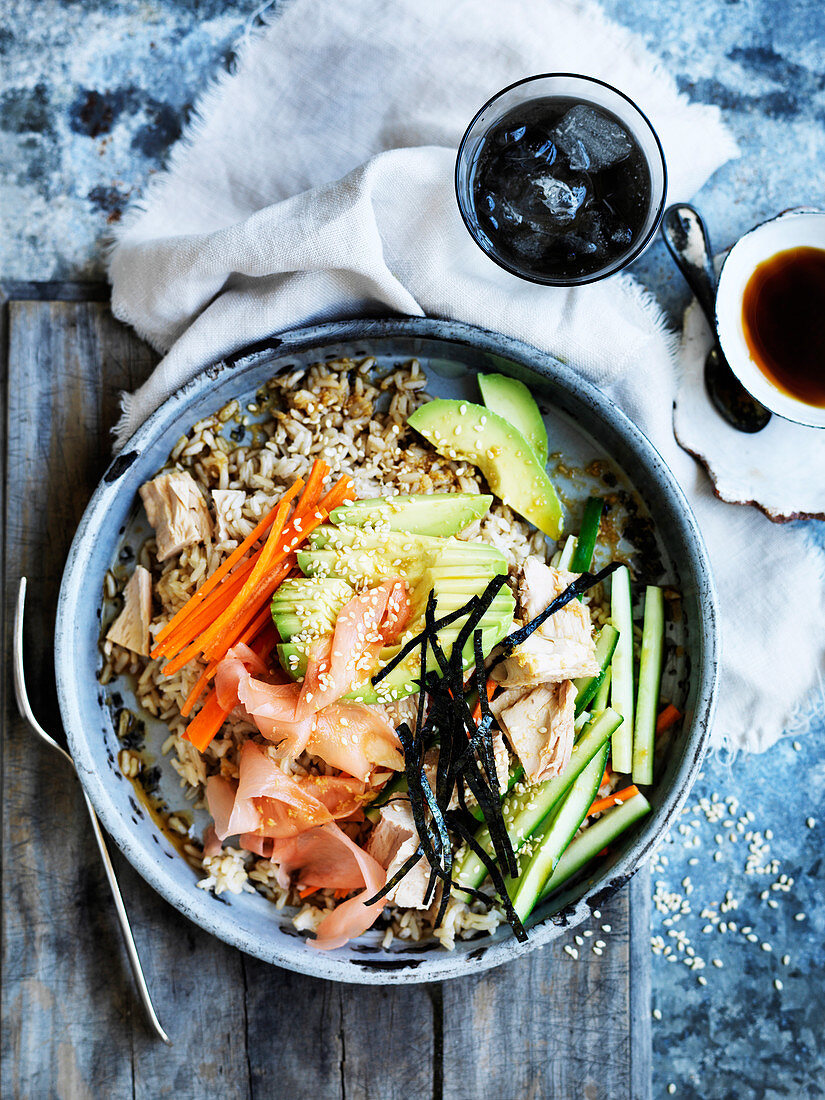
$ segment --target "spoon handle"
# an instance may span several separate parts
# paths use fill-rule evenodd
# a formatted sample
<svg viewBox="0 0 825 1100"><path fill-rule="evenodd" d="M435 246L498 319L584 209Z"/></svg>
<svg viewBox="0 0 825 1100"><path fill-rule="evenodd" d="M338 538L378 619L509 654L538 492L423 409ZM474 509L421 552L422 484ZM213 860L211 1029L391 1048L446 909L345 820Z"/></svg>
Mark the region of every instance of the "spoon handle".
<svg viewBox="0 0 825 1100"><path fill-rule="evenodd" d="M716 278L712 262L712 250L706 226L698 211L689 204L676 204L669 207L664 214L662 225L662 236L674 260L700 305L714 333L716 332L715 312Z"/></svg>

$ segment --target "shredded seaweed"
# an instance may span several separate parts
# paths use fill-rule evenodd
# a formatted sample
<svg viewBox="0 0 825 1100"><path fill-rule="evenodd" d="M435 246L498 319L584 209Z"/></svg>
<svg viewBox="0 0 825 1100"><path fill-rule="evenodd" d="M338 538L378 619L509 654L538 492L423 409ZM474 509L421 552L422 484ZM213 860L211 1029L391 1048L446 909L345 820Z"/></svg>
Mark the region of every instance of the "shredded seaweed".
<svg viewBox="0 0 825 1100"><path fill-rule="evenodd" d="M472 597L462 608L438 619L436 595L431 591L426 605L423 630L404 645L397 655L371 679L377 684L410 653L421 649L415 728L404 722L396 728L404 757L409 804L420 842L416 851L366 905L385 897L424 856L431 867L424 902L429 907L440 884L441 893L434 927L442 923L454 888L490 906L496 899L453 881L453 837L468 846L484 864L515 935L523 942L527 935L507 892L505 875L514 878L518 872L517 858L503 817L502 792L497 773L492 733L494 722L486 692L487 669L484 661L481 621L508 578L500 575L493 578L482 593ZM611 565L595 574L583 573L529 623L512 632L503 641L494 664L508 655L558 610L609 575L617 565ZM476 722L465 695L464 649L471 638L473 654L471 678L480 702L480 719ZM474 835L480 823L467 806L467 791L473 795L491 839L493 854L481 847ZM447 658L438 636L440 629L464 619ZM432 786L424 766L426 751L437 741L440 748Z"/></svg>

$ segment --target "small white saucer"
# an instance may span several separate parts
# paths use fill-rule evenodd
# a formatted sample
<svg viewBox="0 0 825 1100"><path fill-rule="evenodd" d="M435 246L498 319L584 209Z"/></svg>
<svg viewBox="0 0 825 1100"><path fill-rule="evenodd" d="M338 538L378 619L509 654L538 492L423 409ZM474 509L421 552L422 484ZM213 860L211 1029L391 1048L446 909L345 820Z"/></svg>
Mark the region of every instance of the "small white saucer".
<svg viewBox="0 0 825 1100"><path fill-rule="evenodd" d="M674 433L679 444L706 467L718 498L730 503L754 505L775 523L799 519L825 519L825 429L800 425L775 415L761 433L745 434L730 427L712 407L704 386L704 362L712 343L711 331L695 300L685 312L681 349L681 376L674 407Z"/></svg>

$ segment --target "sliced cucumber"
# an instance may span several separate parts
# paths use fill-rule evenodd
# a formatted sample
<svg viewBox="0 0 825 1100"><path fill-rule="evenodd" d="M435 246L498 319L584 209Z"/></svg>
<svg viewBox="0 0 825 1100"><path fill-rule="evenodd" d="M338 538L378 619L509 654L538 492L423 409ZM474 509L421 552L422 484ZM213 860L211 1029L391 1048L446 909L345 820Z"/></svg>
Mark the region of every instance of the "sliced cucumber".
<svg viewBox="0 0 825 1100"><path fill-rule="evenodd" d="M556 567L557 569L566 571L571 569L571 563L574 556L577 544L577 538L571 535L567 539Z"/></svg>
<svg viewBox="0 0 825 1100"><path fill-rule="evenodd" d="M534 839L531 846L531 854L519 861L519 874L517 880L508 882L508 890L516 913L523 922L537 903L544 886L554 870L562 854L576 834L587 814L589 808L597 796L608 754L608 746L604 745L577 778L564 797L559 808L539 836Z"/></svg>
<svg viewBox="0 0 825 1100"><path fill-rule="evenodd" d="M598 535L601 518L604 508L604 499L597 497L590 497L585 505L581 526L574 555L570 567L571 572L581 573L590 569L594 550Z"/></svg>
<svg viewBox="0 0 825 1100"><path fill-rule="evenodd" d="M561 856L552 874L543 887L539 901L544 900L607 846L616 840L618 836L652 809L644 794L639 793L623 803L607 811L570 843Z"/></svg>
<svg viewBox="0 0 825 1100"><path fill-rule="evenodd" d="M614 572L611 579L611 620L619 632L619 639L612 659L611 707L625 719L612 744L612 765L614 770L623 773L630 773L632 768L634 695L633 658L633 625L629 568L623 565Z"/></svg>
<svg viewBox="0 0 825 1100"><path fill-rule="evenodd" d="M609 671L619 638L619 633L611 624L607 624L597 633L595 641L595 657L599 664L601 670L592 677L582 677L574 681L577 691L575 702L575 711L578 715L587 707L597 694Z"/></svg>
<svg viewBox="0 0 825 1100"><path fill-rule="evenodd" d="M518 851L548 816L571 785L619 727L622 718L609 709L592 720L574 747L569 764L562 774L538 784L511 791L503 802L503 815L514 851ZM457 883L476 889L488 874L484 862L466 846L461 858L457 863L454 876ZM486 826L477 833L475 838L480 847L491 856L494 850L489 830Z"/></svg>
<svg viewBox="0 0 825 1100"><path fill-rule="evenodd" d="M653 780L653 764L655 732L661 680L664 639L664 601L662 589L654 586L647 586L646 590L634 735L633 752L633 779L635 784L650 784Z"/></svg>
<svg viewBox="0 0 825 1100"><path fill-rule="evenodd" d="M603 711L608 707L611 680L612 676L612 670L610 666L605 670L605 675L592 702L591 711L594 715Z"/></svg>

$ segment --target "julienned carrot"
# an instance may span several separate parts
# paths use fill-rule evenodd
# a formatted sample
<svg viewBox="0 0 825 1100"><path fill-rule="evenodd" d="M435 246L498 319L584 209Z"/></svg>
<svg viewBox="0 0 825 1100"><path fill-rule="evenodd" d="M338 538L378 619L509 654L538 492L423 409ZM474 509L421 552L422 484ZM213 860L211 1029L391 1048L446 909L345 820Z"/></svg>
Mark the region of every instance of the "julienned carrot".
<svg viewBox="0 0 825 1100"><path fill-rule="evenodd" d="M235 571L229 575L209 599L205 600L198 606L178 629L170 634L151 651L153 656L164 656L171 659L194 637L208 626L232 601L241 588L254 567L255 561L254 557L239 564Z"/></svg>
<svg viewBox="0 0 825 1100"><path fill-rule="evenodd" d="M238 629L242 629L266 602L270 600L275 588L287 574L283 570L285 555L288 561L292 553L318 525L328 518L330 512L351 495L351 481L344 475L322 499L311 505L307 505L308 511L302 516L296 516L282 531L280 550L269 552L270 538L262 554L266 553L266 562L259 572L254 584L251 578L243 591L233 602L220 618L197 642L204 654L210 659L214 659L232 645Z"/></svg>
<svg viewBox="0 0 825 1100"><path fill-rule="evenodd" d="M303 479L297 478L295 482L286 492L277 504L261 520L253 530L229 556L204 582L188 601L164 627L158 634L156 642L161 642L188 618L206 597L245 555L273 523L280 504L294 498L304 486Z"/></svg>
<svg viewBox="0 0 825 1100"><path fill-rule="evenodd" d="M190 741L200 752L204 751L228 717L232 708L224 709L218 701L216 692L213 688L199 712L189 723L184 733L184 738Z"/></svg>
<svg viewBox="0 0 825 1100"><path fill-rule="evenodd" d="M660 734L671 728L674 725L683 717L682 713L672 704L668 704L657 717L656 726L656 735Z"/></svg>
<svg viewBox="0 0 825 1100"><path fill-rule="evenodd" d="M210 621L204 630L196 635L190 645L172 662L165 667L164 673L171 674L186 663L199 651L207 654L212 643L237 616L240 610L247 606L249 599L258 588L261 580L283 553L286 547L280 548L289 505L287 501L278 505L278 513L271 527L264 545L256 557L252 570L246 578L240 590L223 610Z"/></svg>
<svg viewBox="0 0 825 1100"><path fill-rule="evenodd" d="M600 785L600 787L604 785L610 778L611 771L609 763L606 763L602 779Z"/></svg>
<svg viewBox="0 0 825 1100"><path fill-rule="evenodd" d="M296 505L295 516L302 516L316 503L320 495L320 490L324 479L330 472L330 468L325 462L316 459L309 475L303 492Z"/></svg>
<svg viewBox="0 0 825 1100"><path fill-rule="evenodd" d="M181 715L185 717L189 715L194 705L215 675L219 660L213 660L204 669L181 708ZM269 607L265 606L234 644L250 644L264 628L272 624L271 614Z"/></svg>
<svg viewBox="0 0 825 1100"><path fill-rule="evenodd" d="M183 735L185 739L189 740L200 752L204 752L231 712L232 707L226 709L219 703L216 689L212 688L203 706L197 715L189 723ZM271 643L271 638L261 630L258 637L251 647L262 659Z"/></svg>
<svg viewBox="0 0 825 1100"><path fill-rule="evenodd" d="M298 519L298 524L283 525L283 516L277 518L273 523L265 544L256 557L255 565L241 589L225 609L169 663L163 669L164 675L172 675L201 652L211 661L219 660L238 639L239 635L252 621L270 600L275 589L294 567L295 561L292 550L337 507L351 494L351 482L344 475L320 501L305 504L307 508L312 507L314 511Z"/></svg>
<svg viewBox="0 0 825 1100"><path fill-rule="evenodd" d="M638 789L634 784L620 791L614 791L609 795L601 799L596 800L590 807L588 811L587 816L610 809L614 806L627 801L639 793Z"/></svg>
<svg viewBox="0 0 825 1100"><path fill-rule="evenodd" d="M493 678L488 678L485 686L485 690L488 702L491 700L498 684ZM478 701L472 715L473 721L477 726L480 721L482 712L481 702Z"/></svg>
<svg viewBox="0 0 825 1100"><path fill-rule="evenodd" d="M254 593L248 605L241 608L238 617L213 644L209 651L204 654L210 660L220 660L240 639L243 633L263 610L269 611L269 605L274 591L296 566L296 556L291 554L277 566L275 572L269 574L262 582L258 592Z"/></svg>

